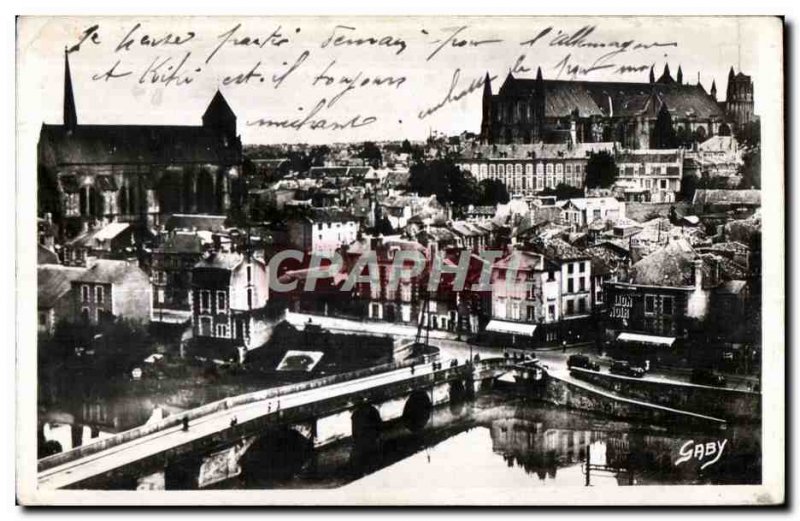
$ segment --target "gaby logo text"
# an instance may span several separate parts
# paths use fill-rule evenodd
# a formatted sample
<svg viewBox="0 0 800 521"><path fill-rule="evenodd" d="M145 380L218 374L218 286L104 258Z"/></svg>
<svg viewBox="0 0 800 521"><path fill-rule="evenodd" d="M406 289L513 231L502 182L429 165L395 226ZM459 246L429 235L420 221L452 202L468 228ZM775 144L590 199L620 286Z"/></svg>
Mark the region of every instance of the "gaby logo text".
<svg viewBox="0 0 800 521"><path fill-rule="evenodd" d="M682 445L679 451L680 456L675 462L676 466L688 461L694 459L702 463L700 470L716 463L720 458L726 446L728 439L720 441L715 441L704 443L697 443L693 440L688 441Z"/></svg>

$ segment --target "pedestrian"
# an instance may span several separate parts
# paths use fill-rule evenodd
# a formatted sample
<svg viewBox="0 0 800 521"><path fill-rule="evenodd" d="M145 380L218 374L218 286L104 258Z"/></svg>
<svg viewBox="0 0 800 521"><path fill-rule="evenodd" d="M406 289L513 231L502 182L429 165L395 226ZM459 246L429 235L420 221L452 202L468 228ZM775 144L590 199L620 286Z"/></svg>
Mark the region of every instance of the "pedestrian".
<svg viewBox="0 0 800 521"><path fill-rule="evenodd" d="M238 421L236 417L237 416L234 416L231 421L230 424L231 427L235 427L237 425Z"/></svg>
<svg viewBox="0 0 800 521"><path fill-rule="evenodd" d="M269 402L268 403L268 413L271 413L271 404L273 403Z"/></svg>
<svg viewBox="0 0 800 521"><path fill-rule="evenodd" d="M566 348L567 344L566 340L562 340L562 353L566 353Z"/></svg>
<svg viewBox="0 0 800 521"><path fill-rule="evenodd" d="M182 430L184 431L188 431L189 429L189 421L187 416L184 416L182 422Z"/></svg>
<svg viewBox="0 0 800 521"><path fill-rule="evenodd" d="M413 363L410 367L410 371L413 376L415 372L415 367Z"/></svg>
<svg viewBox="0 0 800 521"><path fill-rule="evenodd" d="M280 410L280 400L277 400L276 411L279 410Z"/></svg>

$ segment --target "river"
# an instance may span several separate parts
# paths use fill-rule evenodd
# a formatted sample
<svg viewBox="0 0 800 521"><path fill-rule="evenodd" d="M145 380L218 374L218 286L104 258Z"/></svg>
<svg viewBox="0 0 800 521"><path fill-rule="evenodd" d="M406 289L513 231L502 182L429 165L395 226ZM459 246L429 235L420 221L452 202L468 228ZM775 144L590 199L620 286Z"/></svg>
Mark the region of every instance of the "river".
<svg viewBox="0 0 800 521"><path fill-rule="evenodd" d="M701 432L684 431L679 428L610 420L599 416L547 406L505 390L494 390L471 403L436 408L425 426L413 433L400 420L382 427L379 445L363 450L348 441L313 450L299 436L283 435L266 436L246 453L241 462L242 474L219 484L213 488L248 489L344 488L355 492L390 487L427 491L446 486L469 490L490 487L524 491L533 486L552 487L586 485L585 463L588 452L591 462L589 482L592 486L620 486L666 484L756 484L761 482L761 434L759 425L735 425L721 431Z"/></svg>

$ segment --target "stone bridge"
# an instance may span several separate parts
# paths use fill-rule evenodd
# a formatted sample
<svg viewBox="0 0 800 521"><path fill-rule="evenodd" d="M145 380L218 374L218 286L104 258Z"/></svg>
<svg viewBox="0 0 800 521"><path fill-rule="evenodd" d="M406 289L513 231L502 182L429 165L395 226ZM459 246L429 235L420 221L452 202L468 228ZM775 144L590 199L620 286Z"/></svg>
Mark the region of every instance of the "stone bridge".
<svg viewBox="0 0 800 521"><path fill-rule="evenodd" d="M248 452L257 453L270 445L281 445L283 453L309 450L346 439L352 439L355 448L368 451L379 445L382 426L389 422L399 422L410 431L422 429L429 421L434 406L449 402L457 403L471 399L477 391L508 372L514 373L521 370L503 359L495 358L473 363L439 367L432 362L414 365L410 362L390 364L229 398L169 417L152 425L146 425L38 461L38 484L39 488L146 489L183 489L202 488L238 475ZM184 418L188 420L188 430L183 429Z"/></svg>

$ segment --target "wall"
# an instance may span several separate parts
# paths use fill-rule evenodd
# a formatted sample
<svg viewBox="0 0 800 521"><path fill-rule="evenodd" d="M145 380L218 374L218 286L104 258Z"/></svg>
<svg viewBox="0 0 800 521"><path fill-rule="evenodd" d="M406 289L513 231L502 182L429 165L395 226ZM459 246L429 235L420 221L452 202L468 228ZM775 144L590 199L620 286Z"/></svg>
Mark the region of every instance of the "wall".
<svg viewBox="0 0 800 521"><path fill-rule="evenodd" d="M647 380L643 380L573 368L571 372L572 376L630 398L672 408L701 413L730 420L755 421L761 417L761 394L747 391L689 384Z"/></svg>
<svg viewBox="0 0 800 521"><path fill-rule="evenodd" d="M679 215L690 215L689 204L684 202L668 203L648 203L626 202L626 217L640 222L644 222L649 214L653 212L657 213L662 217L669 217L670 208L674 206Z"/></svg>
<svg viewBox="0 0 800 521"><path fill-rule="evenodd" d="M663 424L674 424L691 425L703 428L722 428L726 422L721 419L626 398L607 393L580 383L564 380L552 374L548 374L545 379L545 385L538 389L538 397L547 403L619 418L633 419Z"/></svg>

